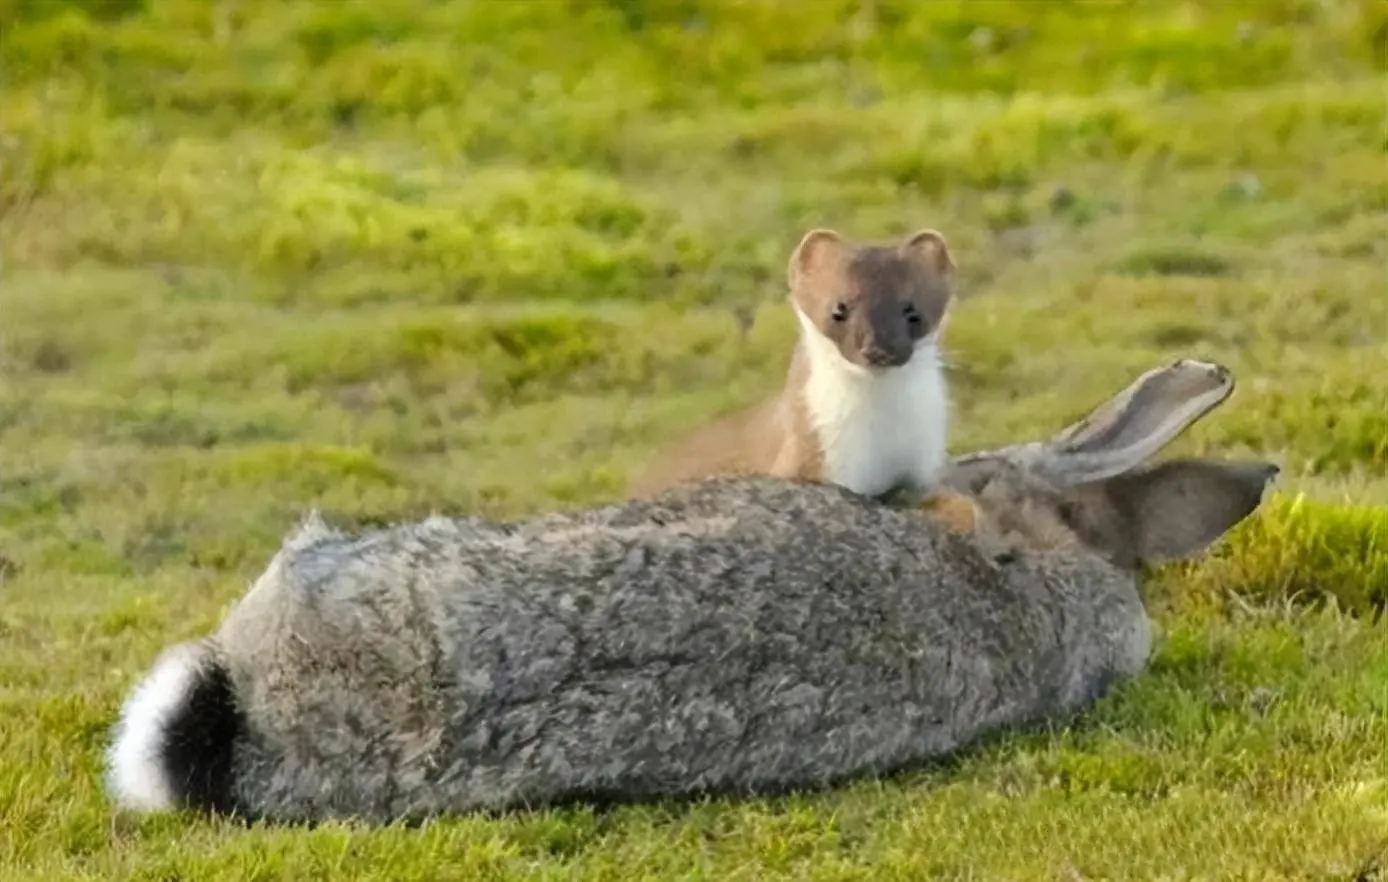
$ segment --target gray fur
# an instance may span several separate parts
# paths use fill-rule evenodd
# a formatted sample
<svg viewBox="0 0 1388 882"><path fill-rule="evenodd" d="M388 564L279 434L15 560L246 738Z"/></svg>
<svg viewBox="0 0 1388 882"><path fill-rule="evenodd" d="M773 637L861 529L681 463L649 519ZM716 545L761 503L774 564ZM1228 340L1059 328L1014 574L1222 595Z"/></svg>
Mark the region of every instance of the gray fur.
<svg viewBox="0 0 1388 882"><path fill-rule="evenodd" d="M1101 546L947 532L914 511L893 508L836 487L756 477L709 480L648 499L509 523L439 517L348 537L311 516L208 641L200 659L227 672L243 727L235 736L226 801L244 815L282 821L356 817L380 821L602 797L641 799L713 793L774 793L886 773L944 755L992 730L1070 715L1145 667L1151 641L1135 569ZM1034 467L1004 456L970 458L947 485L1025 486ZM1248 474L1240 517L1255 508L1269 473Z"/></svg>

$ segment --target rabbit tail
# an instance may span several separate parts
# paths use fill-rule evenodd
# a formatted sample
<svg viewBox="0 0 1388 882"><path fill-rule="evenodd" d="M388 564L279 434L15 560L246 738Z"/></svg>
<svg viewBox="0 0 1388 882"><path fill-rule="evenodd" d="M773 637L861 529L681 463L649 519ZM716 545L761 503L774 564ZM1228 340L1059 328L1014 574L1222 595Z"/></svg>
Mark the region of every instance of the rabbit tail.
<svg viewBox="0 0 1388 882"><path fill-rule="evenodd" d="M233 764L235 744L245 736L246 722L228 670L211 641L181 644L167 651L124 703L116 732L106 756L108 789L117 807L144 813L188 808L226 812L233 810Z"/></svg>

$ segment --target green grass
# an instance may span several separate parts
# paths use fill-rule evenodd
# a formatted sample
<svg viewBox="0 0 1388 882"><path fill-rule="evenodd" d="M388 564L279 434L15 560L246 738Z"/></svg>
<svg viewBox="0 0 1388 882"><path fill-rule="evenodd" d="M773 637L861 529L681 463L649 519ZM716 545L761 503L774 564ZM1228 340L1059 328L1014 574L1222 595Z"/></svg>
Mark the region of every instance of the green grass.
<svg viewBox="0 0 1388 882"><path fill-rule="evenodd" d="M1374 879L1388 872L1388 476L1388 8L1375 0L1262 0L1132 3L791 0L438 0L0 0L0 879L634 879ZM958 450L1049 433L1154 363L1187 354L1232 367L1239 388L1227 405L1176 445L1180 452L1272 457L1285 468L1278 493L1207 560L1157 571L1149 592L1161 639L1150 671L1065 727L1001 735L934 768L796 798L460 818L419 830L246 830L197 818L115 818L100 792L99 755L120 700L164 644L209 630L309 505L356 526L444 511L506 516L619 498L627 477L664 441L777 387L794 327L781 301L785 257L804 230L823 224L871 240L929 225L945 231L961 270L961 299L948 333Z"/></svg>

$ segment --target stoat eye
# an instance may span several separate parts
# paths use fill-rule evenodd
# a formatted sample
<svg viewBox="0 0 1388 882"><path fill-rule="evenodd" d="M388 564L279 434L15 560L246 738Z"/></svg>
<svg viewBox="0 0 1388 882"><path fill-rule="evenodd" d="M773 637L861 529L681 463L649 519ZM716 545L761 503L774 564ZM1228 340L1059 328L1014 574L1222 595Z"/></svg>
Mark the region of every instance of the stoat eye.
<svg viewBox="0 0 1388 882"><path fill-rule="evenodd" d="M907 302L903 308L903 312L909 324L913 326L918 326L923 322L923 317L920 313L915 304Z"/></svg>
<svg viewBox="0 0 1388 882"><path fill-rule="evenodd" d="M848 313L848 305L842 301L837 303L831 312L831 317L834 321L839 322L846 320Z"/></svg>

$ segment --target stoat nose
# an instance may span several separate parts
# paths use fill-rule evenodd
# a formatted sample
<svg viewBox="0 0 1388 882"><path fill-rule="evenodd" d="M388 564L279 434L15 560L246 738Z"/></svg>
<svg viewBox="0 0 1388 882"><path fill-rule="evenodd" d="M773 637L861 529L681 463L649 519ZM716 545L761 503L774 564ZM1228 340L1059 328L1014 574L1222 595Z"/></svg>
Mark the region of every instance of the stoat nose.
<svg viewBox="0 0 1388 882"><path fill-rule="evenodd" d="M900 367L909 361L911 354L910 349L901 349L889 350L874 345L863 348L862 354L864 361L874 367Z"/></svg>

